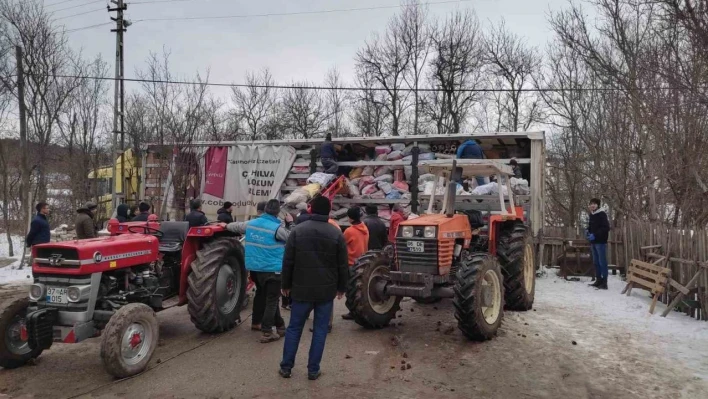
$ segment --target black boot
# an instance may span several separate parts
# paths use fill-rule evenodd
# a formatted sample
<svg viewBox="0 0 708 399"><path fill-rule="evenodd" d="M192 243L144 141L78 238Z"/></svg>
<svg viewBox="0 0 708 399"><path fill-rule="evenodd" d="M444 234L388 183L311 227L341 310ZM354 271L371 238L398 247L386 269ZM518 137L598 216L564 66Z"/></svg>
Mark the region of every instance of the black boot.
<svg viewBox="0 0 708 399"><path fill-rule="evenodd" d="M599 289L606 290L608 289L607 282L607 278L601 278L599 279L600 283L597 287Z"/></svg>
<svg viewBox="0 0 708 399"><path fill-rule="evenodd" d="M601 279L602 280L600 277L596 276L593 283L589 284L589 286L597 288L601 283Z"/></svg>

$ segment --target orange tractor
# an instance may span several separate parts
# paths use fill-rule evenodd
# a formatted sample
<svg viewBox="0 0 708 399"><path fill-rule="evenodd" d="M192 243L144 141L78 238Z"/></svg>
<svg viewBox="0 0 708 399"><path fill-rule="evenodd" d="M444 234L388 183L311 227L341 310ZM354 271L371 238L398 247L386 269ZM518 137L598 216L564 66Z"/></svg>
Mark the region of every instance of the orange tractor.
<svg viewBox="0 0 708 399"><path fill-rule="evenodd" d="M420 303L433 303L445 298L453 298L458 327L468 339L479 341L487 340L495 336L503 318L503 310L530 310L534 302L535 279L534 252L530 234L525 223L522 207L516 207L508 178L512 172L510 166L491 160L438 160L421 162L421 167L435 175L434 186L428 202L427 214L401 223L397 230L393 257L385 251L367 253L358 260L349 282L346 304L357 323L367 328L382 328L394 318L403 297L410 297ZM506 183L507 196L499 185L499 212L490 215L486 224L478 200L473 195L461 202L455 200L461 176L497 176L497 181ZM444 195L435 195L441 181Z"/></svg>

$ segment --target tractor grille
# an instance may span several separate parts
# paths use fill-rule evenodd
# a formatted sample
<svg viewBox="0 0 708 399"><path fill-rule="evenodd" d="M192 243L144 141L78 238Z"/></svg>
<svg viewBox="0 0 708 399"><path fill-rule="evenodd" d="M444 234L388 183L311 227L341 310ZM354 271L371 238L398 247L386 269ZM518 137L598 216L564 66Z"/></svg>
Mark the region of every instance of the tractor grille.
<svg viewBox="0 0 708 399"><path fill-rule="evenodd" d="M439 274L438 267L438 244L437 239L411 239L398 237L396 240L396 254L399 265L399 271L403 272L422 273L426 273L435 275ZM423 242L423 252L410 252L408 245L409 241Z"/></svg>
<svg viewBox="0 0 708 399"><path fill-rule="evenodd" d="M78 285L87 285L91 284L91 276L78 276L69 278L43 274L35 274L34 282L43 284L47 287L52 287L61 288ZM85 312L88 308L88 299L74 303L70 302L66 304L61 304L47 303L45 299L36 302L39 308L55 308L62 311L79 312Z"/></svg>
<svg viewBox="0 0 708 399"><path fill-rule="evenodd" d="M66 248L38 248L35 262L48 266L55 267L80 268L80 261L78 252L76 249Z"/></svg>

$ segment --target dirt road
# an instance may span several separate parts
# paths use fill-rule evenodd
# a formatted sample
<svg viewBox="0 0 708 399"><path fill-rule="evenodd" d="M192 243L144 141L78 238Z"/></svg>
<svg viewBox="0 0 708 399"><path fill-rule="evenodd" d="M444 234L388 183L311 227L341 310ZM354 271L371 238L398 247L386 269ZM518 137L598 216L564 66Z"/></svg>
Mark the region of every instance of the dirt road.
<svg viewBox="0 0 708 399"><path fill-rule="evenodd" d="M258 333L248 330L250 320L232 332L219 336L200 334L192 327L185 308L176 308L160 313L160 342L149 371L132 379L115 383L104 371L99 357L98 338L76 345L56 344L33 365L14 370L0 370L0 396L49 398L86 397L115 398L119 397L142 398L325 398L420 398L708 398L708 384L682 363L669 361L651 345L622 327L620 319L615 325L588 315L595 304L587 303L587 314L582 306L560 307L545 294L557 283L549 278L539 280L535 311L506 314L500 337L484 343L469 343L455 327L451 301L434 305L420 305L407 300L393 326L379 331L368 331L337 317L333 333L329 336L322 366L323 376L317 381L307 381L305 367L310 334L305 332L293 378L286 380L276 375L283 343L259 344ZM345 311L342 300L335 305L338 315ZM591 289L578 284L578 290Z"/></svg>

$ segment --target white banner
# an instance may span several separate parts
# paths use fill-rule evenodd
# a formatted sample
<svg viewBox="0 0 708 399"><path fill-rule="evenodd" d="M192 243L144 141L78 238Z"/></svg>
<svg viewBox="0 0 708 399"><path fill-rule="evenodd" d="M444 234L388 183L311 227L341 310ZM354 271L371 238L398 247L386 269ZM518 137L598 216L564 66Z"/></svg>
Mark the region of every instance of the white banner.
<svg viewBox="0 0 708 399"><path fill-rule="evenodd" d="M205 193L206 167L209 163L202 158L201 198L203 203L203 211L207 216L209 220L216 220L218 209L222 207L225 200L233 203L232 215L235 220L246 220L251 216L256 215L256 206L258 202L279 197L280 189L288 174L296 157L295 148L288 146L266 145L237 145L228 148L228 162L224 179L224 193L223 198ZM217 174L210 171L210 183L219 178ZM204 157L210 156L211 151L205 151Z"/></svg>

